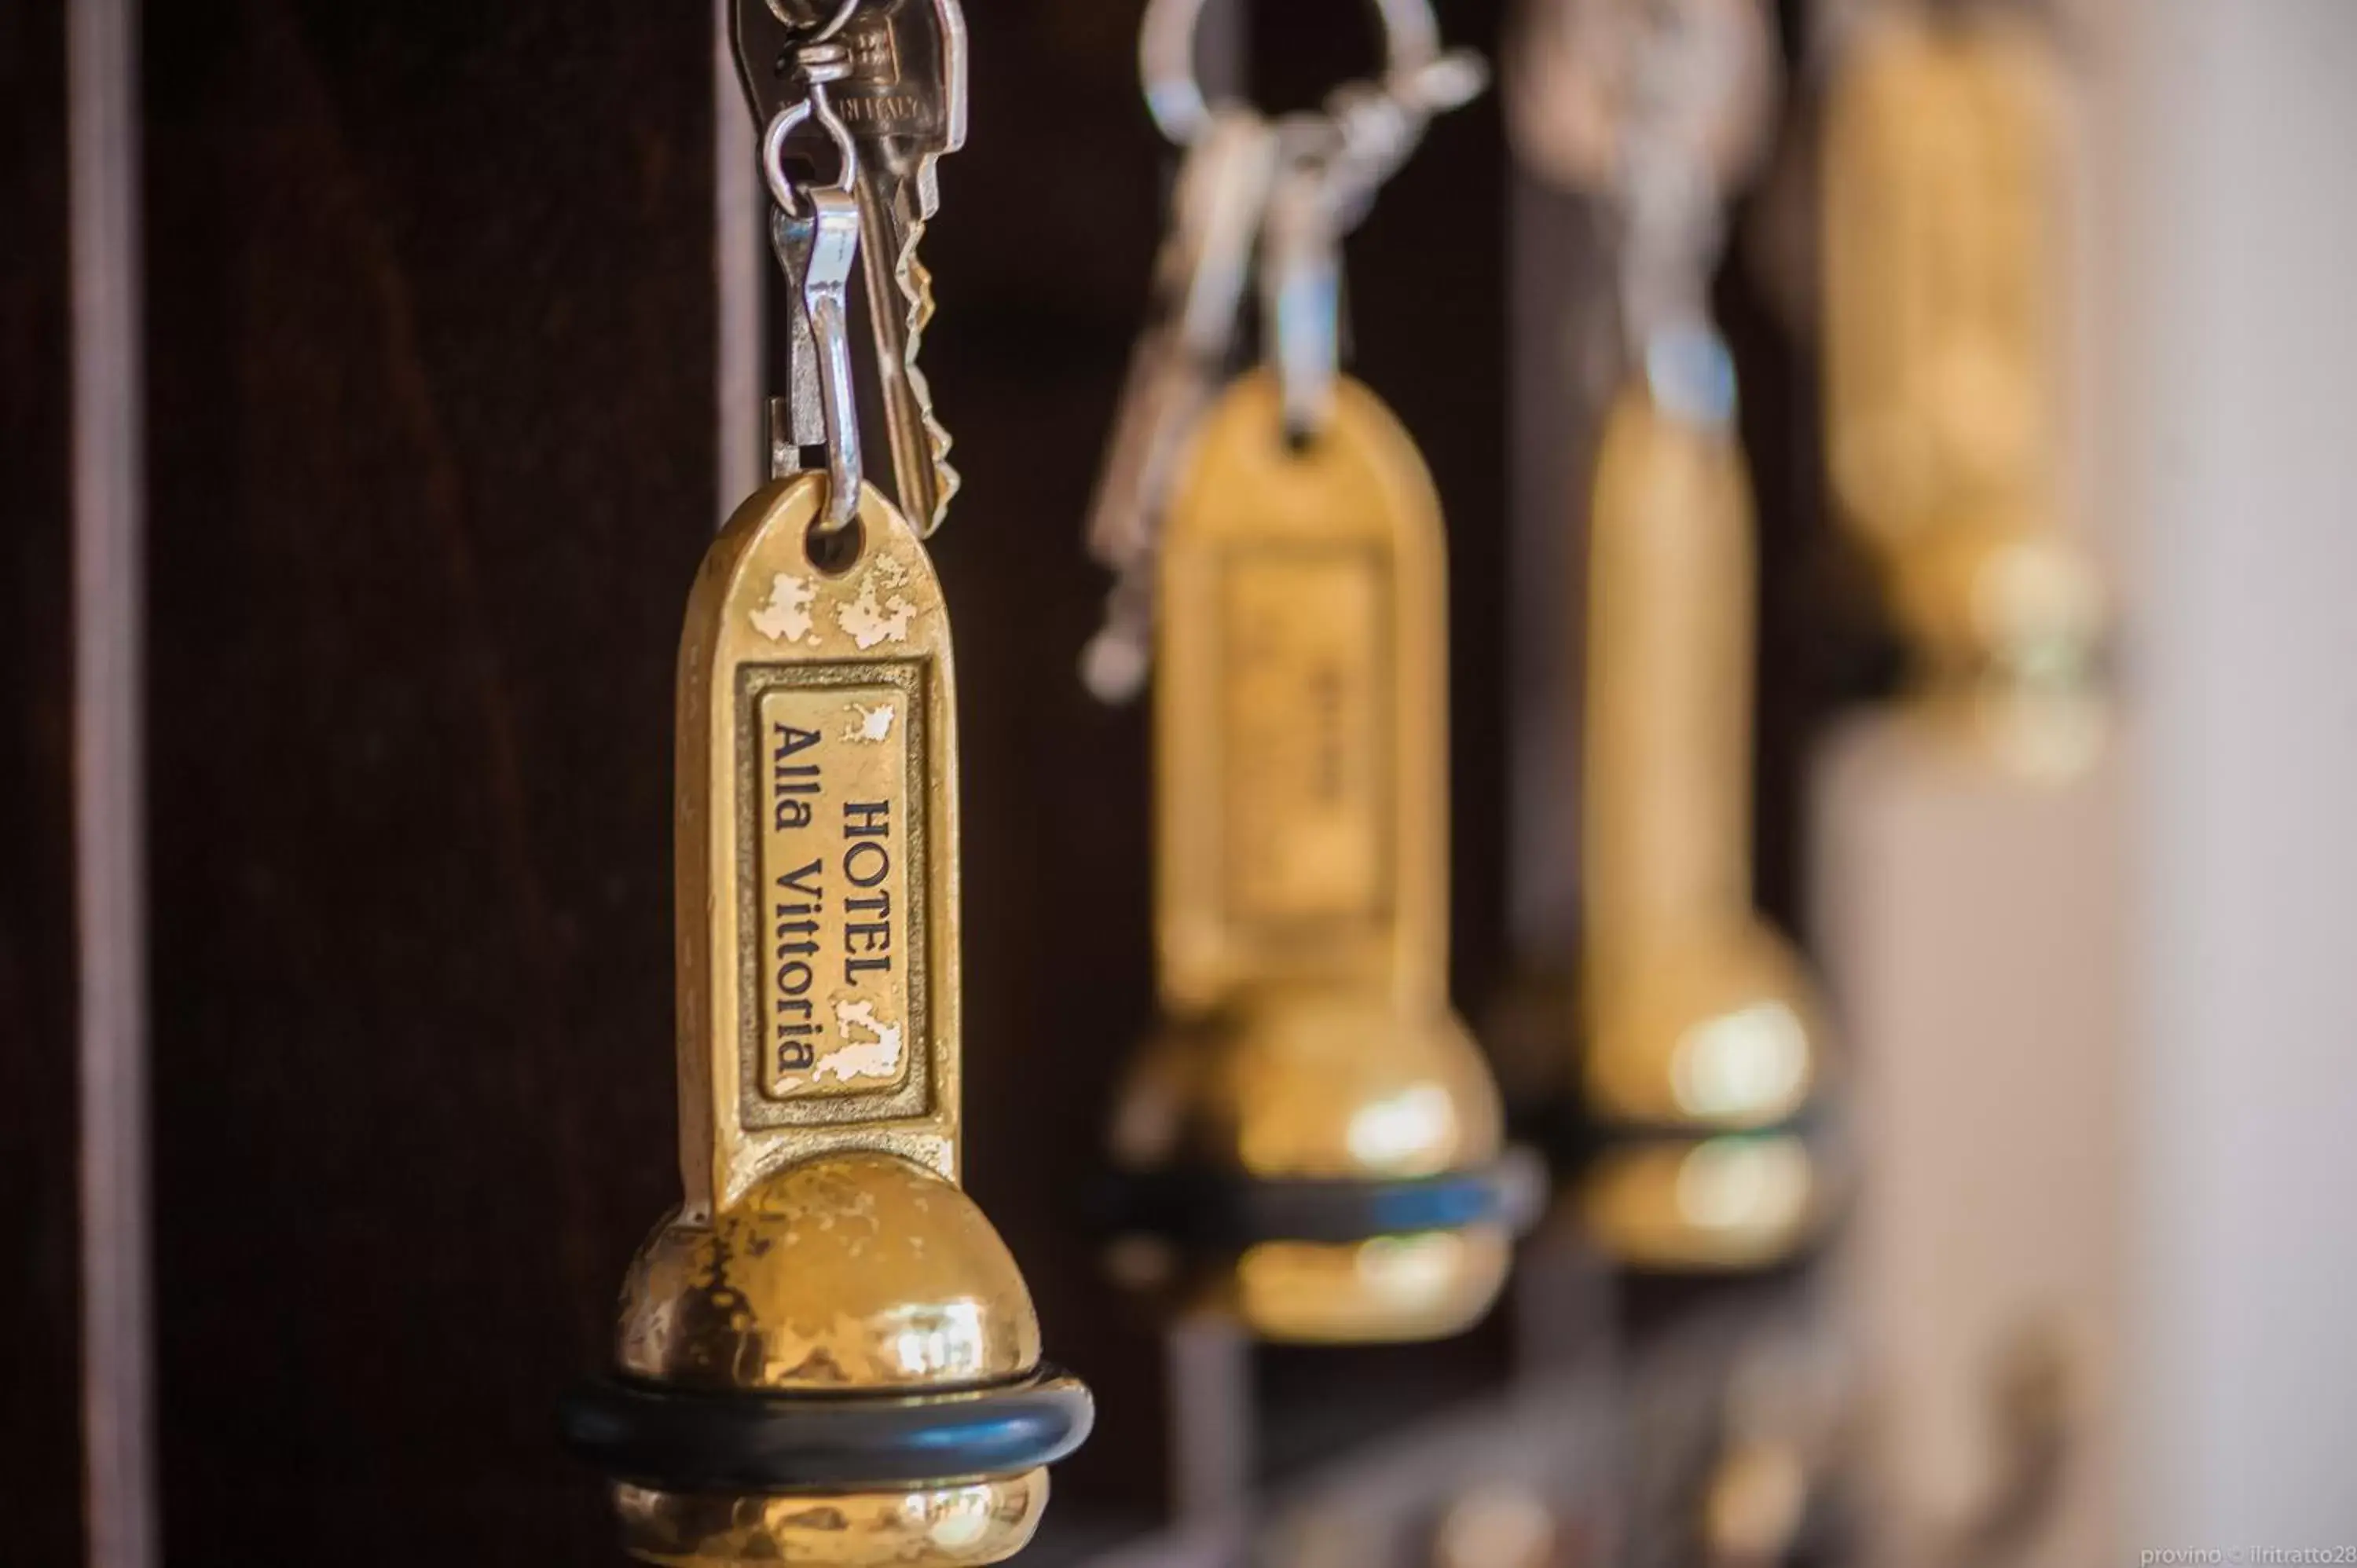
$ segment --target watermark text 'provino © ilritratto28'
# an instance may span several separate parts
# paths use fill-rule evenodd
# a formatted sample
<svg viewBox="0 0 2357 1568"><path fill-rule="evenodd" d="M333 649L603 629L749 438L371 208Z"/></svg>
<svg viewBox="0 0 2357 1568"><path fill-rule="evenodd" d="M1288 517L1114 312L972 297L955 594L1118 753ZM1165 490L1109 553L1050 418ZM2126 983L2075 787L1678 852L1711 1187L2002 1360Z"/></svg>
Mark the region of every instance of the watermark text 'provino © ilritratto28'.
<svg viewBox="0 0 2357 1568"><path fill-rule="evenodd" d="M2140 1552L2139 1568L2262 1568L2270 1564L2357 1564L2357 1545L2344 1546L2300 1548L2255 1547L2148 1549Z"/></svg>

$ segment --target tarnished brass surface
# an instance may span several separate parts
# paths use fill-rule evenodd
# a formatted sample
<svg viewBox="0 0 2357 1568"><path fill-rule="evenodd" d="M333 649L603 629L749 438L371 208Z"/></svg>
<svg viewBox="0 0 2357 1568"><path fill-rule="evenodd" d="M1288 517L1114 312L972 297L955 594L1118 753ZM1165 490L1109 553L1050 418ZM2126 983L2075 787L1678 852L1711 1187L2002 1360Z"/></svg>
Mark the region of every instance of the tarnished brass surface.
<svg viewBox="0 0 2357 1568"><path fill-rule="evenodd" d="M2098 753L2104 725L2095 667L2107 614L2101 585L2083 545L2064 529L2072 438L2069 355L2071 130L2055 44L2033 20L1985 5L1922 15L1890 7L1861 23L1830 94L1824 156L1824 296L1830 464L1843 517L1875 550L1918 655L1930 713L2036 772L2074 772Z"/></svg>
<svg viewBox="0 0 2357 1568"><path fill-rule="evenodd" d="M620 1376L662 1389L717 1396L884 1398L1011 1384L1038 1370L1039 1329L1025 1283L999 1237L959 1187L959 890L954 690L946 611L930 563L907 521L871 487L851 537L821 549L813 532L828 479L803 474L777 482L748 501L713 547L694 592L680 657L677 805L678 1047L684 1202L641 1250L625 1285L616 1352ZM1048 1493L1044 1471L856 1495L765 1497L677 1495L617 1486L629 1549L647 1561L712 1567L755 1563L954 1565L999 1562L1028 1541Z"/></svg>
<svg viewBox="0 0 2357 1568"><path fill-rule="evenodd" d="M1609 1151L1584 1176L1579 1204L1588 1232L1609 1254L1634 1267L1668 1271L1748 1271L1781 1262L1804 1244L1824 1218L1827 1196L1816 1156L1802 1138L1754 1135L1641 1144Z"/></svg>
<svg viewBox="0 0 2357 1568"><path fill-rule="evenodd" d="M628 1375L683 1389L777 1393L876 1393L963 1388L1018 1380L1040 1362L1039 1331L1024 1281L1000 1239L971 1201L938 1176L896 1156L854 1152L792 1165L761 1183L707 1226L666 1224L640 1252L625 1286L617 1364Z"/></svg>
<svg viewBox="0 0 2357 1568"><path fill-rule="evenodd" d="M731 1568L747 1563L812 1564L837 1568L903 1568L913 1563L954 1568L1000 1563L1024 1550L1038 1529L1050 1491L1048 1471L1041 1469L1013 1477L956 1483L920 1491L747 1498L670 1493L626 1485L616 1489L626 1549L637 1558L670 1568Z"/></svg>
<svg viewBox="0 0 2357 1568"><path fill-rule="evenodd" d="M810 559L806 537L825 489L823 476L801 475L770 486L747 503L716 542L695 586L681 652L677 828L678 991L684 1216L692 1222L737 1199L782 1165L855 1148L899 1155L954 1181L958 1173L960 1010L954 682L947 616L930 561L909 524L871 486L860 510L866 546L849 570L832 575Z"/></svg>
<svg viewBox="0 0 2357 1568"><path fill-rule="evenodd" d="M1750 797L1756 569L1749 489L1731 430L1664 413L1640 387L1616 401L1603 435L1592 517L1584 845L1586 1078L1591 1104L1609 1120L1665 1126L1749 1129L1791 1117L1808 1098L1821 1070L1824 1032L1813 991L1790 946L1752 908Z"/></svg>
<svg viewBox="0 0 2357 1568"><path fill-rule="evenodd" d="M1192 1165L1265 1180L1405 1180L1480 1166L1501 1154L1502 1113L1488 1067L1447 1001L1447 766L1445 561L1438 499L1411 441L1369 391L1344 381L1328 426L1304 446L1288 442L1276 381L1260 372L1236 381L1205 418L1167 518L1157 652L1158 961L1168 1031L1141 1054L1116 1119L1115 1155L1131 1168ZM1272 1241L1232 1260L1213 1293L1262 1337L1319 1342L1419 1339L1458 1331L1484 1313L1502 1285L1511 1248L1501 1228L1340 1245Z"/></svg>

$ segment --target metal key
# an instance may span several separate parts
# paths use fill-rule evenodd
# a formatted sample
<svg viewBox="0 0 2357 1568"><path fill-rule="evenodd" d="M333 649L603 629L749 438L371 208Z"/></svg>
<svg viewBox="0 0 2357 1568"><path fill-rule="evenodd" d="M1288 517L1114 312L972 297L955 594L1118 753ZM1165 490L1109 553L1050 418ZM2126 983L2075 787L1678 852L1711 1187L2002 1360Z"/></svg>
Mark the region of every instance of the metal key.
<svg viewBox="0 0 2357 1568"><path fill-rule="evenodd" d="M1275 127L1252 110L1222 109L1190 145L1173 192L1171 229L1157 259L1147 322L1135 349L1090 516L1087 538L1095 559L1118 575L1105 629L1091 646L1084 668L1090 688L1103 701L1135 698L1146 677L1157 526L1177 460L1222 374L1236 336L1240 310L1276 168L1278 142Z"/></svg>
<svg viewBox="0 0 2357 1568"><path fill-rule="evenodd" d="M899 502L921 536L937 530L959 483L946 458L952 440L935 415L931 390L917 363L922 334L933 313L931 278L917 252L926 225L938 209L938 159L963 145L967 120L965 24L957 0L737 0L736 38L739 66L755 113L767 121L806 91L797 63L803 50L835 44L847 55L847 70L826 86L833 105L857 147L865 276Z"/></svg>
<svg viewBox="0 0 2357 1568"><path fill-rule="evenodd" d="M965 23L956 0L896 0L855 19L848 32L861 73L838 90L838 101L862 150L861 198L865 228L866 275L888 428L901 506L921 536L930 536L943 521L960 480L946 460L952 439L940 421L919 360L922 336L935 311L931 277L919 254L923 231L939 208L938 160L963 146L967 110Z"/></svg>

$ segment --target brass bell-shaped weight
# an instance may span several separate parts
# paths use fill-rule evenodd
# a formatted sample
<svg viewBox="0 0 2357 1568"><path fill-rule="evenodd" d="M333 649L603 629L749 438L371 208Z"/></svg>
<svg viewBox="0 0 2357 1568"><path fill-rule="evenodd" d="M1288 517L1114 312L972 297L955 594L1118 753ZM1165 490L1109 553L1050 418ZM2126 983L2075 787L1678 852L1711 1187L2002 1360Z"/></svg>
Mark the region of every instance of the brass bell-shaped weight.
<svg viewBox="0 0 2357 1568"><path fill-rule="evenodd" d="M960 1187L959 848L954 684L947 615L929 559L907 521L871 487L849 528L830 536L820 524L827 478L802 474L776 482L746 503L709 554L692 600L680 660L677 779L678 1043L683 1202L643 1246L624 1284L613 1373L574 1396L565 1414L570 1442L612 1477L627 1548L641 1561L694 1568L755 1563L978 1565L1005 1560L1031 1540L1048 1497L1047 1465L1079 1446L1093 1417L1086 1389L1042 1363L1039 1326L1021 1273L997 1234Z"/></svg>
<svg viewBox="0 0 2357 1568"><path fill-rule="evenodd" d="M2108 723L2100 671L2109 609L2091 555L2063 522L2071 479L2070 354L2072 130L2058 47L2045 26L2002 6L1878 7L1853 28L1829 96L1824 146L1823 293L1829 465L1841 516L1880 564L1893 608L1914 650L1921 714L2029 774L2072 775L2098 756Z"/></svg>
<svg viewBox="0 0 2357 1568"><path fill-rule="evenodd" d="M1670 1267L1749 1264L1790 1242L1819 1204L1812 1154L1799 1140L1722 1141L1717 1135L1780 1128L1802 1112L1823 1079L1825 1033L1818 997L1796 952L1752 906L1750 795L1756 565L1749 491L1731 424L1715 413L1665 405L1646 380L1625 388L1607 414L1591 509L1584 811L1583 1079L1590 1114L1608 1128L1668 1139L1609 1152L1588 1173L1584 1202L1597 1234L1628 1262Z"/></svg>
<svg viewBox="0 0 2357 1568"><path fill-rule="evenodd" d="M1234 383L1204 417L1164 525L1157 655L1157 959L1166 1029L1140 1054L1115 1120L1114 1155L1131 1178L1130 1229L1178 1243L1202 1286L1261 1338L1304 1343L1412 1341L1460 1332L1493 1305L1510 1268L1512 1235L1539 1185L1524 1161L1506 1152L1496 1085L1447 994L1448 772L1444 552L1438 499L1411 440L1370 391L1342 380L1326 424L1306 441L1289 435L1276 376L1258 371Z"/></svg>

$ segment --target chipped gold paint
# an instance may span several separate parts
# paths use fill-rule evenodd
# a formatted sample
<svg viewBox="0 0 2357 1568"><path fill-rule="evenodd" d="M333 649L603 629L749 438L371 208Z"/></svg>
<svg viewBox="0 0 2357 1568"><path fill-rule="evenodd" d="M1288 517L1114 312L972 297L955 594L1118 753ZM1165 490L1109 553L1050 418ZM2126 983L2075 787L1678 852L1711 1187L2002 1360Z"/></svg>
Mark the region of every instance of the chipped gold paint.
<svg viewBox="0 0 2357 1568"><path fill-rule="evenodd" d="M621 1375L659 1387L725 1395L920 1397L1019 1382L1040 1368L1039 1327L1025 1282L996 1232L961 1188L958 821L954 683L947 615L931 565L906 520L871 487L863 493L857 559L834 575L811 558L825 479L802 474L776 482L747 502L716 542L694 587L680 655L677 779L677 1042L684 1203L641 1248L623 1290L616 1353ZM642 1560L697 1568L751 1563L963 1565L1000 1562L1028 1542L1048 1494L1044 1471L876 1492L777 1497L674 1496L624 1484L615 1489L629 1549Z"/></svg>
<svg viewBox="0 0 2357 1568"><path fill-rule="evenodd" d="M1013 1381L1029 1373L1041 1359L1039 1333L1019 1271L1001 1240L967 1198L921 1168L892 1156L855 1152L793 1165L717 1215L710 1227L666 1225L640 1252L627 1283L617 1365L627 1374L663 1385L720 1392L818 1394L909 1392Z"/></svg>
<svg viewBox="0 0 2357 1568"><path fill-rule="evenodd" d="M670 1568L732 1568L747 1563L822 1565L831 1568L904 1568L914 1563L952 1568L1000 1563L1029 1544L1050 1494L1048 1472L1042 1470L909 1492L743 1498L668 1493L627 1485L617 1489L627 1549L637 1558Z"/></svg>
<svg viewBox="0 0 2357 1568"><path fill-rule="evenodd" d="M715 543L695 587L681 653L677 831L678 990L683 1176L691 1216L732 1203L783 1164L856 1148L897 1154L954 1181L958 1176L960 994L957 891L957 779L953 668L946 612L931 563L908 523L871 486L860 511L867 546L851 571L831 577L809 561L804 537L824 491L822 477L802 474L770 486L746 504ZM817 858L826 867L818 953L787 955L814 961L813 1057L802 1070L779 1059L779 905L777 879ZM847 910L845 899L877 894L849 886L846 835L845 807L882 801L891 822L894 969L845 977L845 963L882 957L850 929L877 911ZM813 765L824 774L817 795L779 796L775 768ZM770 721L795 717L816 742L780 762ZM842 1070L882 1061L880 1028L899 1030L897 1064L889 1074ZM812 803L810 828L775 832L780 803ZM863 738L879 711L893 714L881 742ZM838 1070L822 1077L818 1063L832 1056Z"/></svg>

